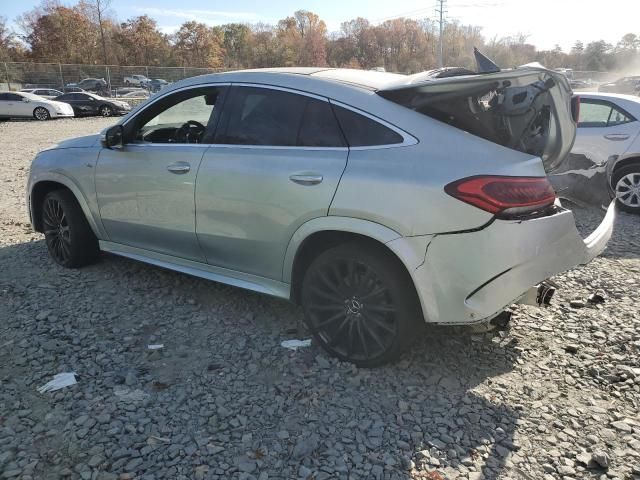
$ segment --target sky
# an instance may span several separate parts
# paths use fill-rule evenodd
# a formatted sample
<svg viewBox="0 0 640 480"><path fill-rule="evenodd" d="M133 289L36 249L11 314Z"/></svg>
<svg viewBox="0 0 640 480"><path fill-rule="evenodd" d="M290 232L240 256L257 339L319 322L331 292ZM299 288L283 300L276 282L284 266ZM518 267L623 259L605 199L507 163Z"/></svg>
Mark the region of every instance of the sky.
<svg viewBox="0 0 640 480"><path fill-rule="evenodd" d="M513 36L523 34L528 35L528 41L541 49L551 49L557 44L568 51L578 38L585 43L602 39L614 44L626 33L640 34L640 0L446 0L447 19L480 26L486 38ZM300 9L310 10L318 14L327 24L329 31L338 31L341 22L362 16L375 23L402 16L414 18L435 18L435 0L236 0L230 3L212 0L111 0L111 11L120 20L144 14L155 18L163 32L172 33L182 23L189 20L196 20L212 25L233 22L274 23ZM0 15L12 21L19 15L39 4L40 0L0 0ZM75 4L75 0L62 0L62 4Z"/></svg>

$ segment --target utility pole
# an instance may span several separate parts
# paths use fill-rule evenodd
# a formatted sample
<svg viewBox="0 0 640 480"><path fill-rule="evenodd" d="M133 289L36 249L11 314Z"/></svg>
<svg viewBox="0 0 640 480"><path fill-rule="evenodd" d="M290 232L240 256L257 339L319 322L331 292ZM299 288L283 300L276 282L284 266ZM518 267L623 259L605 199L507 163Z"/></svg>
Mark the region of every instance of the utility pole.
<svg viewBox="0 0 640 480"><path fill-rule="evenodd" d="M443 39L444 23L445 19L444 16L446 12L445 8L446 0L437 0L437 6L436 11L439 15L439 45L438 64L439 68L444 66L443 48Z"/></svg>

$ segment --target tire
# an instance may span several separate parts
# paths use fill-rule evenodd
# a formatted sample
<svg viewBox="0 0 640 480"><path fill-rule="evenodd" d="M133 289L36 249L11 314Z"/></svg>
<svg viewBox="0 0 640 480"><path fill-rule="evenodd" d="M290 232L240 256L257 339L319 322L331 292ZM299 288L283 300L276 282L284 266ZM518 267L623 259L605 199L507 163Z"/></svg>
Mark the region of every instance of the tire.
<svg viewBox="0 0 640 480"><path fill-rule="evenodd" d="M622 167L614 172L612 176L612 187L616 197L616 202L619 209L629 213L640 214L640 164L636 163Z"/></svg>
<svg viewBox="0 0 640 480"><path fill-rule="evenodd" d="M44 107L36 107L33 112L33 116L36 120L43 121L49 120L51 117L50 112Z"/></svg>
<svg viewBox="0 0 640 480"><path fill-rule="evenodd" d="M45 196L42 206L42 225L45 235L46 244L50 255L56 263L67 268L77 268L93 263L99 254L98 242L85 217L80 206L72 193L67 190L54 190Z"/></svg>
<svg viewBox="0 0 640 480"><path fill-rule="evenodd" d="M99 109L99 114L104 117L109 117L113 115L113 108L108 105L102 105Z"/></svg>
<svg viewBox="0 0 640 480"><path fill-rule="evenodd" d="M301 298L307 324L317 342L330 354L342 360L353 363L360 367L374 367L395 361L406 349L419 327L420 314L418 301L412 281L402 265L382 248L356 243L348 243L326 250L313 260L303 278Z"/></svg>

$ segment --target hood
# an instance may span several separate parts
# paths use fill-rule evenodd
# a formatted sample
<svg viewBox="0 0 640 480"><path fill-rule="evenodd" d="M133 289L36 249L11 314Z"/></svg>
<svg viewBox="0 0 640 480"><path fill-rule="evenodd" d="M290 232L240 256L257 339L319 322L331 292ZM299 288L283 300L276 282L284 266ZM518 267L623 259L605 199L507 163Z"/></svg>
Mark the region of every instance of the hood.
<svg viewBox="0 0 640 480"><path fill-rule="evenodd" d="M100 134L91 135L67 139L61 141L57 144L50 148L53 149L57 149L80 148L86 148L94 146L99 143Z"/></svg>

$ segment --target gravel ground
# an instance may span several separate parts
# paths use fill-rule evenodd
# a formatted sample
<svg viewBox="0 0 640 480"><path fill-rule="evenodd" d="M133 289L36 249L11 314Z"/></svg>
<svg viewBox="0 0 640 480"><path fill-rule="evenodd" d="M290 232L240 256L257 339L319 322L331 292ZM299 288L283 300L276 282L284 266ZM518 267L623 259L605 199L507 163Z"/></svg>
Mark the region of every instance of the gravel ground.
<svg viewBox="0 0 640 480"><path fill-rule="evenodd" d="M38 150L62 138L97 131L113 121L101 119L72 119L44 123L14 122L0 123L0 326L0 476L11 479L240 479L295 478L318 479L548 479L597 478L640 479L640 318L638 307L640 280L640 219L621 214L609 250L589 265L555 278L563 287L548 310L517 306L509 329L487 333L476 329L432 328L398 364L374 370L362 370L328 357L315 345L294 353L279 346L285 338L306 338L297 308L285 302L105 254L96 265L79 270L64 270L48 259L42 236L31 231L24 206L24 189L30 160ZM61 372L76 371L78 384L52 393L39 394L37 388ZM581 228L592 231L602 215L581 211ZM592 306L584 300L600 290L606 303ZM146 346L161 343L165 348L151 352Z"/></svg>

